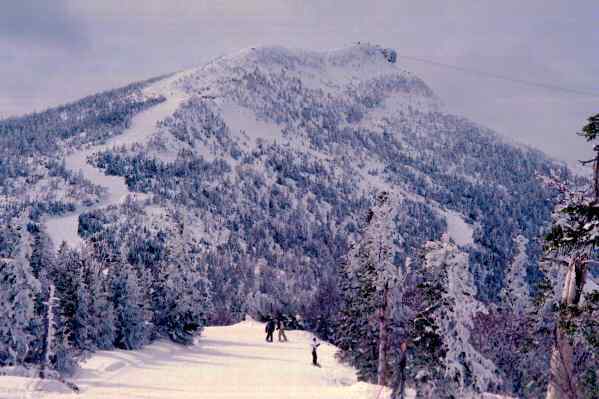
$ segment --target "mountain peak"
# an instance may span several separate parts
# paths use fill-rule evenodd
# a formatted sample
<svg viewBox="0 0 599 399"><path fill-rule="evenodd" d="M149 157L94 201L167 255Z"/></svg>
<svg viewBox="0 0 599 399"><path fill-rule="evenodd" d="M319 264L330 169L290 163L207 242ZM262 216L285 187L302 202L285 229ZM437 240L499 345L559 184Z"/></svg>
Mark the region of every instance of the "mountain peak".
<svg viewBox="0 0 599 399"><path fill-rule="evenodd" d="M241 89L239 83L251 81L250 85L276 84L295 81L304 89L320 91L336 97L350 95L360 92L367 96L373 95L381 100L393 97L393 101L399 98L399 102L433 110L439 109L440 102L431 89L418 77L400 67L396 50L366 43L357 43L351 46L324 51L318 51L288 48L280 46L256 46L247 48L232 54L217 58L200 67L178 73L169 81L174 82L176 89L181 89L189 94L196 94L208 98L218 98Z"/></svg>
<svg viewBox="0 0 599 399"><path fill-rule="evenodd" d="M254 63L264 65L277 65L291 69L302 67L322 68L327 65L346 66L354 66L366 64L378 64L382 66L395 64L397 60L397 54L396 50L366 43L359 42L353 45L336 49L323 51L317 51L268 45L249 47L231 55L218 58L214 62L220 63L224 62L233 63Z"/></svg>

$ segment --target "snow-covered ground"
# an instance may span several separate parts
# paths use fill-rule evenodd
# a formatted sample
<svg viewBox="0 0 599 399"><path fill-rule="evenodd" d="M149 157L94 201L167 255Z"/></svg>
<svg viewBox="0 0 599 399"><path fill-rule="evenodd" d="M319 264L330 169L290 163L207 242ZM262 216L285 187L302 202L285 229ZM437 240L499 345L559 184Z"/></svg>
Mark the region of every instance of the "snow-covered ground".
<svg viewBox="0 0 599 399"><path fill-rule="evenodd" d="M507 270L506 277L506 284L502 291L503 297L519 310L524 312L528 306L532 303L529 291L529 286L527 280L526 268L528 259L526 251L528 239L521 235L517 235L514 239L516 246L516 253L510 266Z"/></svg>
<svg viewBox="0 0 599 399"><path fill-rule="evenodd" d="M65 164L67 168L75 172L81 171L84 177L95 184L105 188L106 192L105 199L96 208L107 206L120 203L130 193L123 177L106 175L100 170L87 162L87 157L94 153L115 147L129 146L135 143L145 144L157 129L157 122L173 114L187 96L177 91L171 92L163 90L167 95L166 100L134 116L131 122L131 126L120 135L109 140L103 145L93 146L81 151L76 151L65 157ZM82 242L77 232L79 215L84 211L89 211L93 208L83 208L75 212L60 217L48 218L46 222L47 230L56 248L65 240L70 246L76 247Z"/></svg>
<svg viewBox="0 0 599 399"><path fill-rule="evenodd" d="M272 143L277 140L281 141L283 136L280 127L272 123L264 121L257 120L254 112L248 109L231 102L227 102L221 106L221 115L226 122L234 136L241 138L241 142L245 144L250 148L255 148L258 140L261 139L268 143Z"/></svg>
<svg viewBox="0 0 599 399"><path fill-rule="evenodd" d="M252 321L247 321L232 326L207 328L195 345L186 348L163 340L138 351L121 351L99 352L84 363L80 372L71 380L81 388L80 394L76 395L57 382L50 382L18 377L0 377L0 398L15 399L57 399L79 397L88 399L171 398L184 399L188 398L225 399L233 398L292 399L388 399L389 391L374 385L356 381L355 370L339 363L334 357L336 350L334 346L324 343L319 348L319 358L322 368L312 367L309 341L312 335L301 331L287 331L288 343L277 343L275 332L275 343L264 342L264 324Z"/></svg>
<svg viewBox="0 0 599 399"><path fill-rule="evenodd" d="M465 222L462 216L458 213L454 211L449 210L445 212L448 232L447 230L448 235L459 245L462 246L473 245L473 227L469 224Z"/></svg>

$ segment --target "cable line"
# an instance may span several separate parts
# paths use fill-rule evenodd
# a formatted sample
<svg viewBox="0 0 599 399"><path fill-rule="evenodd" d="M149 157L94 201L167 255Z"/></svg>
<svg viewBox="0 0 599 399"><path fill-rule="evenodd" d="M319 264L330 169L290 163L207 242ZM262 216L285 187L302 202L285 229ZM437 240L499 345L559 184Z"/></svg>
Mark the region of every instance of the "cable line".
<svg viewBox="0 0 599 399"><path fill-rule="evenodd" d="M399 54L398 58L402 58L432 65L451 69L470 74L478 75L478 76L508 81L515 83L552 90L560 91L568 93L588 96L599 97L599 92L588 91L540 82L531 81L515 78L505 75L497 74L490 72L467 68L435 61L418 57L410 56Z"/></svg>

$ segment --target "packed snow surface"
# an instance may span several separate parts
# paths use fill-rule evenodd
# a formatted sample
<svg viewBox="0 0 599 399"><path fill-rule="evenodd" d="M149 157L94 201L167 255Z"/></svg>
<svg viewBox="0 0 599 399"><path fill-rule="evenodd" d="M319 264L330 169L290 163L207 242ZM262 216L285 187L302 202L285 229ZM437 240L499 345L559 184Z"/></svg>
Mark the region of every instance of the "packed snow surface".
<svg viewBox="0 0 599 399"><path fill-rule="evenodd" d="M82 390L79 395L70 392L58 383L19 377L0 377L0 398L28 398L50 399L82 397L88 399L123 399L136 398L184 399L188 398L227 399L239 398L282 399L381 399L389 397L389 391L374 385L356 381L355 370L339 363L334 357L337 348L323 342L318 350L320 369L311 365L310 340L313 335L302 331L286 331L289 342L279 343L275 334L275 343L265 343L264 338L264 324L251 321L246 321L232 326L207 328L195 345L186 348L163 340L138 351L121 351L99 352L84 363L81 369L72 381Z"/></svg>

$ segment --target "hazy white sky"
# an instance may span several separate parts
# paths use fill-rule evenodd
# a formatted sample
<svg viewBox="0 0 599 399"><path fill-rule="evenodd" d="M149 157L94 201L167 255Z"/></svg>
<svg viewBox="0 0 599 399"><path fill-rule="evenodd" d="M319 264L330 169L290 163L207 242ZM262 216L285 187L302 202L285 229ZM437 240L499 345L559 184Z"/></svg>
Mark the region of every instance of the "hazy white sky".
<svg viewBox="0 0 599 399"><path fill-rule="evenodd" d="M367 41L398 49L400 65L422 77L442 99L450 110L468 117L518 141L535 146L555 157L570 161L587 156L586 143L575 135L589 115L599 112L599 3L595 0L560 1L542 0L465 0L446 2L439 0L330 1L324 0L117 0L0 0L0 115L19 114L66 102L102 90L203 63L215 57L252 45L273 44L319 50L346 46L358 41ZM402 54L512 77L594 92L597 96L573 94L491 79L402 58Z"/></svg>

